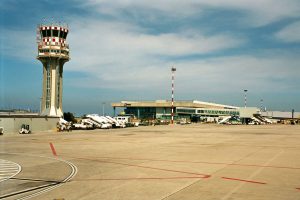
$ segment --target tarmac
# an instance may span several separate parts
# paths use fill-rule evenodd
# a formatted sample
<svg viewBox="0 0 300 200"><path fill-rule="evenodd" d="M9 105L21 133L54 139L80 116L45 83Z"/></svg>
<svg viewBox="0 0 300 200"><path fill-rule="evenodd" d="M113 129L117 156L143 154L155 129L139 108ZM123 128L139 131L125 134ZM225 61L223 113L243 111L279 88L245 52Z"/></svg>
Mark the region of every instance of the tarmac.
<svg viewBox="0 0 300 200"><path fill-rule="evenodd" d="M184 199L195 200L300 200L300 125L256 125L250 126L239 125L193 124L189 125L175 125L140 127L118 129L64 132L51 132L33 133L29 135L7 134L0 137L0 158L5 163L14 163L22 168L19 173L0 180L0 199L68 199L135 200L180 200ZM8 170L2 170L2 177L12 172Z"/></svg>

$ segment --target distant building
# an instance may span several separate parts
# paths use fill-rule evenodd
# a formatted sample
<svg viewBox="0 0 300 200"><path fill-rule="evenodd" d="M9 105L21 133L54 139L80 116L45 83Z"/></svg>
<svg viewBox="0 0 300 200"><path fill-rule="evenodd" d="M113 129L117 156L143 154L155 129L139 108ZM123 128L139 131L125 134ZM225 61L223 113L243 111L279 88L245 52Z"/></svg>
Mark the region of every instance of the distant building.
<svg viewBox="0 0 300 200"><path fill-rule="evenodd" d="M263 113L262 111L262 116L269 117L267 118L280 119L300 119L300 112L296 112L290 111L292 112L275 111L264 111Z"/></svg>
<svg viewBox="0 0 300 200"><path fill-rule="evenodd" d="M4 110L0 112L0 127L3 127L4 130L4 134L11 133L18 133L18 132L23 124L29 125L30 130L33 132L56 130L56 125L59 120L59 118L55 116L41 116L37 114L39 113L33 113L22 111L8 110Z"/></svg>

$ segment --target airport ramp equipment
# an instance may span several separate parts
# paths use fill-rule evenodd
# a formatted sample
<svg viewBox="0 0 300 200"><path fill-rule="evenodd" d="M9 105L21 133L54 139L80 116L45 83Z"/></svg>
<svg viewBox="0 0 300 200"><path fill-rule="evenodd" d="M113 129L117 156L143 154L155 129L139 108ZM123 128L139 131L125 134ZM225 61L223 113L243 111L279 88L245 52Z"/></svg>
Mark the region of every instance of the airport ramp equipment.
<svg viewBox="0 0 300 200"><path fill-rule="evenodd" d="M112 124L112 122L110 120L103 116L99 116L99 120L100 119L105 123Z"/></svg>
<svg viewBox="0 0 300 200"><path fill-rule="evenodd" d="M68 124L68 121L64 120L66 119L60 118L59 121L60 124L66 124L64 125Z"/></svg>
<svg viewBox="0 0 300 200"><path fill-rule="evenodd" d="M119 124L115 122L115 121L110 119L109 116L102 116L105 117L112 126L114 128L120 128Z"/></svg>
<svg viewBox="0 0 300 200"><path fill-rule="evenodd" d="M96 128L101 128L102 124L93 120L89 118L85 118L87 119L82 119L82 124L88 124L95 127Z"/></svg>
<svg viewBox="0 0 300 200"><path fill-rule="evenodd" d="M125 124L120 122L113 118L109 116L104 116L111 121L113 123L114 123L115 126L119 128L124 128L127 126Z"/></svg>
<svg viewBox="0 0 300 200"><path fill-rule="evenodd" d="M111 128L112 126L106 118L102 116L100 116L96 114L90 114L85 116L95 122L101 124L101 128Z"/></svg>
<svg viewBox="0 0 300 200"><path fill-rule="evenodd" d="M218 124L224 124L228 122L229 122L229 121L231 117L232 116L226 116L228 117L224 117L220 122L219 120Z"/></svg>
<svg viewBox="0 0 300 200"><path fill-rule="evenodd" d="M270 124L274 123L269 119L265 117L262 117Z"/></svg>
<svg viewBox="0 0 300 200"><path fill-rule="evenodd" d="M73 128L76 129L87 129L87 126L83 124L79 123L75 123L74 125L73 123Z"/></svg>
<svg viewBox="0 0 300 200"><path fill-rule="evenodd" d="M272 124L272 121L271 120L264 117L259 114L253 116L262 122L269 124Z"/></svg>
<svg viewBox="0 0 300 200"><path fill-rule="evenodd" d="M257 117L252 117L251 119L253 124L265 124L265 122L256 118Z"/></svg>

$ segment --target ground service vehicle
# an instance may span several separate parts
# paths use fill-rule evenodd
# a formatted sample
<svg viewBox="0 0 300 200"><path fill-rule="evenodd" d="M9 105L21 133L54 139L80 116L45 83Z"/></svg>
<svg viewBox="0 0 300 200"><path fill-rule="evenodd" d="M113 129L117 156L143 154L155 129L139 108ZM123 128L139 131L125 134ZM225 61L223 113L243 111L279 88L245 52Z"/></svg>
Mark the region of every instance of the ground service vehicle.
<svg viewBox="0 0 300 200"><path fill-rule="evenodd" d="M31 133L29 125L23 124L22 123L21 129L19 131L20 134L30 134Z"/></svg>

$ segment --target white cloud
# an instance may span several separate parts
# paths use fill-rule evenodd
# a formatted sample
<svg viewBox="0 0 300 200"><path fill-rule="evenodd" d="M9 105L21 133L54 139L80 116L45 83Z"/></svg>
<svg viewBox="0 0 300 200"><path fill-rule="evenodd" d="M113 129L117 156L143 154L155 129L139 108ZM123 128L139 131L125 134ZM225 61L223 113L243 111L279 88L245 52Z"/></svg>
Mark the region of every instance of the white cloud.
<svg viewBox="0 0 300 200"><path fill-rule="evenodd" d="M100 21L89 20L89 23L84 23L78 19L74 19L73 23L70 23L71 31L68 39L71 45L71 54L72 60L66 65L65 70L85 72L90 76L77 80L69 84L75 84L79 87L90 87L132 91L152 90L169 90L170 68L174 64L178 69L177 76L177 87L183 91L187 90L192 91L196 91L200 89L206 90L211 85L208 90L218 92L233 89L239 90L244 87L260 90L286 89L294 86L286 80L296 80L296 74L300 73L298 68L296 62L291 61L291 55L284 55L280 53L275 53L271 55L264 53L261 57L249 56L233 56L209 59L205 58L193 60L180 60L172 62L170 58L177 58L182 56L214 53L232 48L239 47L244 44L245 40L228 35L213 35L207 36L195 30L187 30L184 32L152 35L142 28L125 22L107 21L98 20ZM164 59L167 55L168 59Z"/></svg>
<svg viewBox="0 0 300 200"><path fill-rule="evenodd" d="M85 82L87 86L106 87L116 88L123 87L130 88L143 87L148 84L153 84L158 85L162 82L156 80L163 80L166 76L164 70L170 67L170 63L165 62L161 57L173 57L214 53L223 50L238 47L244 43L243 39L238 38L228 35L217 35L205 36L194 30L186 31L183 33L175 33L152 35L147 33L141 28L130 24L113 21L96 21L90 20L88 24L76 20L70 24L71 30L68 40L70 44L72 61L64 67L66 70L87 72L95 78L95 81L88 80L80 81L80 83Z"/></svg>
<svg viewBox="0 0 300 200"><path fill-rule="evenodd" d="M296 86L287 80L295 81L300 71L298 67L299 59L290 60L293 55L287 55L279 52L270 54L264 53L259 57L251 56L234 56L210 58L205 58L190 60L180 60L172 62L170 59L164 60L161 56L176 56L196 54L214 53L219 50L225 50L229 48L238 46L242 43L240 39L234 39L234 37L218 35L209 37L193 32L153 35L146 34L143 29L132 25L123 23L95 21L89 24L75 23L77 24L71 24L72 30L69 36L69 40L71 45L71 53L72 59L65 69L72 71L88 72L90 76L81 79L77 79L71 84L76 84L80 87L85 87L106 88L120 90L143 90L151 88L151 91L168 90L170 75L170 68L173 64L179 69L176 73L177 79L177 87L182 91L188 90L189 91L206 90L215 91L238 90L244 87L265 91L279 89L287 89Z"/></svg>
<svg viewBox="0 0 300 200"><path fill-rule="evenodd" d="M189 29L177 32L149 34L149 31L131 22L99 19L73 17L69 19L70 33L68 37L71 53L71 61L64 66L65 72L74 71L86 73L83 78L74 78L72 82L67 83L80 87L99 88L121 90L137 90L142 91L146 89L153 91L169 89L170 73L170 68L173 64L179 69L176 73L177 87L183 91L189 91L193 92L199 90L224 91L246 87L256 88L260 90L271 90L275 88L284 89L295 86L288 81L299 80L296 76L300 73L298 65L299 59L291 59L292 55L273 54L269 55L264 54L260 57L250 56L233 56L214 58L207 58L203 55L213 54L242 46L247 42L244 38L239 38L232 35L222 33L207 35L198 30ZM166 12L180 12L189 6L196 11L200 4L202 5L229 8L238 8L253 12L255 8L260 9L258 5L266 6L271 0L256 1L239 1L229 0L226 5L223 1L213 0L208 2L188 0L190 1L175 1L178 5L169 0L161 4L155 2L141 1L137 3L133 1L116 1L120 3L115 5L114 1L97 1L97 8L108 7L113 12L120 7L129 8L137 5L143 7L151 6ZM34 60L36 47L35 38L35 31L6 30L1 37L5 38L5 55L22 57L28 60ZM179 59L189 55L193 59ZM195 55L202 55L198 60Z"/></svg>
<svg viewBox="0 0 300 200"><path fill-rule="evenodd" d="M261 26L287 18L294 18L300 16L300 2L297 0L241 0L186 0L185 1L179 0L154 0L150 1L146 0L117 0L113 1L107 0L88 0L83 3L83 5L88 6L89 9L94 9L101 13L116 16L120 15L125 10L132 13L141 10L151 19L154 18L157 20L161 20L155 17L157 15L164 15L172 17L183 17L192 16L196 14L198 15L207 8L235 10L243 12L245 16L243 19L238 19L247 26ZM141 15L136 17L142 17Z"/></svg>
<svg viewBox="0 0 300 200"><path fill-rule="evenodd" d="M165 61L150 61L149 59L142 61L138 61L141 67L127 67L119 70L107 68L101 70L101 67L92 69L94 76L79 79L74 79L74 82L69 82L69 84L75 84L79 88L88 88L111 89L114 91L121 91L126 92L132 98L142 98L143 96L137 95L144 91L146 97L168 98L171 78L170 67L173 66L177 67L175 84L176 86L176 96L182 99L188 96L191 98L198 98L199 93L203 92L216 94L221 93L230 93L240 91L243 87L255 92L260 92L275 93L278 91L292 91L296 89L300 83L299 80L300 69L298 66L300 59L295 59L292 55L286 56L277 54L264 57L246 56L235 56L179 61L175 62ZM291 62L291 57L295 60ZM70 63L70 66L74 65Z"/></svg>
<svg viewBox="0 0 300 200"><path fill-rule="evenodd" d="M300 21L297 21L287 26L281 30L277 33L275 35L276 38L281 40L285 42L300 42Z"/></svg>

